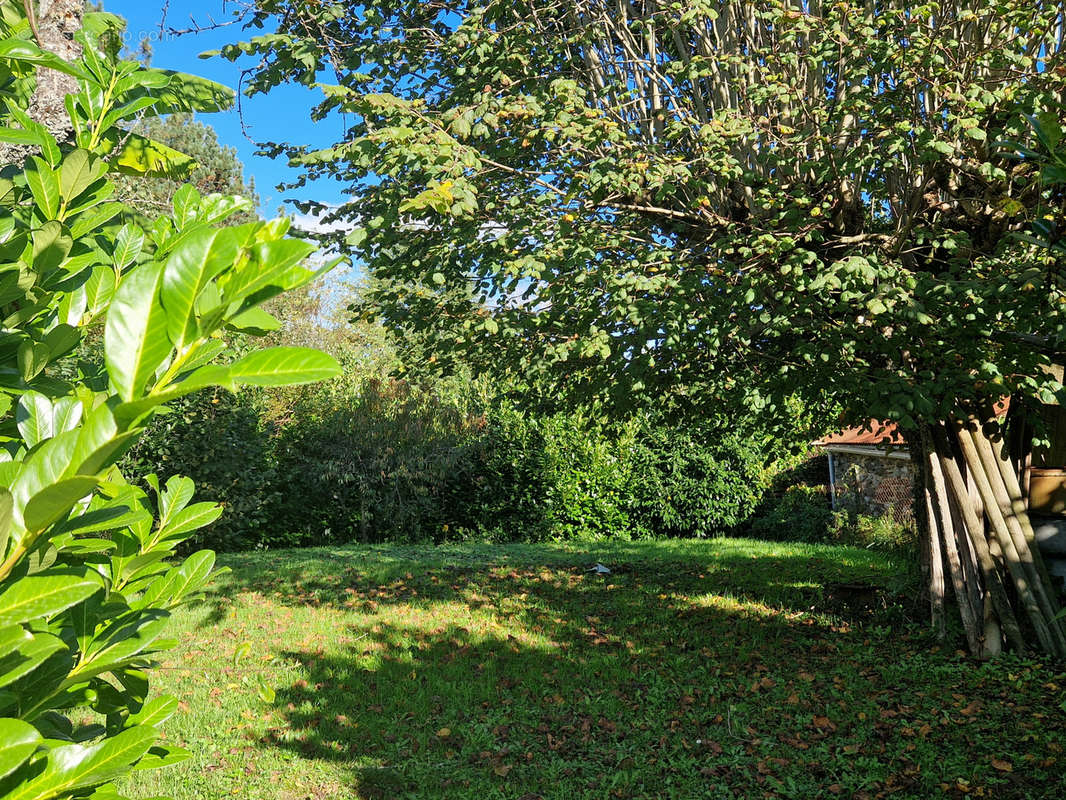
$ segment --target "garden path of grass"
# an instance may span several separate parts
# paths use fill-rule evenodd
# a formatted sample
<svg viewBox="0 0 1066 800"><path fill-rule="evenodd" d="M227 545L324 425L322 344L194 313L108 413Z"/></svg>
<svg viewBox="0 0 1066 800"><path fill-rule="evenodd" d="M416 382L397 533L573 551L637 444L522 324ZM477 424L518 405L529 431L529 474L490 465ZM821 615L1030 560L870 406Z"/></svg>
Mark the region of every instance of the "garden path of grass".
<svg viewBox="0 0 1066 800"><path fill-rule="evenodd" d="M237 797L267 800L410 798L507 798L511 800L600 798L1061 797L1066 779L1066 675L1046 663L1010 658L978 667L951 647L937 648L909 617L917 612L904 566L888 557L854 549L721 540L714 541L555 546L363 547L239 554L222 559L234 572L219 579L208 605L180 613L176 626L183 644L168 655L155 685L180 697L180 712L165 726L167 741L189 747L195 758L166 770L139 774L125 789L132 798L168 795L178 800ZM606 579L582 571L596 560L615 569ZM876 596L839 586L851 582L879 586Z"/></svg>

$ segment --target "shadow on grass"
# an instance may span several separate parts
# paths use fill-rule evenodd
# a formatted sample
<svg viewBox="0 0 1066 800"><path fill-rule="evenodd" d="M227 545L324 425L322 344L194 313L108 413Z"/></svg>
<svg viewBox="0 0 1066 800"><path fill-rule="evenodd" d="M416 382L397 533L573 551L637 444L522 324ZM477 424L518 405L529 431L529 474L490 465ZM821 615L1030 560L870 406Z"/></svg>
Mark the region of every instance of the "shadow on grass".
<svg viewBox="0 0 1066 800"><path fill-rule="evenodd" d="M425 563L428 548L390 548L377 551L316 551L313 557L297 551L245 554L232 558L233 573L208 600L215 610L203 623L208 626L220 620L233 592L258 592L274 602L297 606L375 609L380 605L437 602L463 599L470 587L484 580L490 583L539 583L544 572L565 576L570 583L585 576L613 587L649 594L715 594L766 605L787 612L828 614L852 621L902 622L922 617L912 576L889 558L846 548L812 545L792 555L773 545L740 540L716 540L714 549L690 547L713 543L689 541L689 552L649 558L652 548L646 543L613 543L606 548L572 551L521 546L447 551L445 563ZM598 560L602 552L612 572L603 578L587 574L588 565Z"/></svg>
<svg viewBox="0 0 1066 800"><path fill-rule="evenodd" d="M236 592L254 592L270 602L353 612L321 646L279 648L278 654L298 664L300 678L276 692L279 720L258 743L308 759L344 764L361 798L525 798L792 797L963 794L983 785L1000 797L1037 797L1055 773L1033 752L1052 740L1065 742L1064 721L1039 711L1039 693L1013 694L1007 670L975 666L947 652L932 652L925 631L909 624L891 573L875 563L844 563L823 550L789 553L723 547L707 558L649 558L645 548L615 549L608 578L584 572L589 552L467 551L449 564L339 550L335 555L283 554L241 562L214 600L221 611ZM990 766L993 758L1027 763L1027 769L1007 773Z"/></svg>
<svg viewBox="0 0 1066 800"><path fill-rule="evenodd" d="M1034 733L1033 724L996 686L974 686L970 663L929 657L925 636L828 624L740 604L711 605L623 590L582 577L573 585L567 575L562 584L540 580L540 590L522 582L513 587L525 610L519 611L483 584L465 598L471 614L461 625L448 620L456 605L443 601L396 607L398 614L372 616L347 628L340 651L288 650L283 655L299 662L304 677L277 693L285 723L261 742L307 758L344 762L362 798L497 797L751 797L765 794L790 797L872 797L881 792L922 798L964 779L964 788L993 783L998 797L1035 797L1048 772L1002 775L988 765ZM1063 740L1062 720L1040 731ZM980 718L963 708L959 698L982 705Z"/></svg>

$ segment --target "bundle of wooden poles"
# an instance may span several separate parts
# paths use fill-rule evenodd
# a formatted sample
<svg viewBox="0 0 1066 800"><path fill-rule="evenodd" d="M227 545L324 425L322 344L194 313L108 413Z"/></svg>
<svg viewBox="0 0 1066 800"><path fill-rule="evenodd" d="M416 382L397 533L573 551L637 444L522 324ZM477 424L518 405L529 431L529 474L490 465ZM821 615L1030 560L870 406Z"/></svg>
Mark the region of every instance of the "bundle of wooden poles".
<svg viewBox="0 0 1066 800"><path fill-rule="evenodd" d="M1066 619L1061 616L1056 596L1037 544L1015 463L1011 459L1005 437L988 438L980 424L973 420L926 427L921 431L922 477L926 512L925 553L933 627L945 636L947 581L954 595L971 653L978 658L990 658L1002 650L1004 636L1016 651L1038 648L1058 658L1066 658Z"/></svg>

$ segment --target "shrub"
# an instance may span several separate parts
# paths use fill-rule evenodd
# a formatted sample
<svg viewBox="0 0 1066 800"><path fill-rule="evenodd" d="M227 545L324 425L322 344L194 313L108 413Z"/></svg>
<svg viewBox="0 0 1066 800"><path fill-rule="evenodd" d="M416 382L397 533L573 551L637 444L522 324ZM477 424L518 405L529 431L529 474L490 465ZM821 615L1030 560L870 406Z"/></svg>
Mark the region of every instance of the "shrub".
<svg viewBox="0 0 1066 800"><path fill-rule="evenodd" d="M194 598L211 576L215 553L203 549L172 565L175 550L222 511L212 502L193 502L192 480L144 478L150 493L129 483L115 465L159 407L206 387L297 382L332 376L339 366L325 354L293 347L250 352L229 365L216 362L224 331L261 325L268 318L258 306L271 294L308 282L315 273L299 265L315 248L286 237L286 222L252 222L228 232L216 227L226 216L250 207L239 198L201 195L189 186L175 194L173 213L146 233L133 225L114 225L124 206L106 202L114 189L106 174L116 165L147 171L146 150L168 169L182 165L182 157L113 127L136 113L167 113L188 104L191 97L231 100L232 92L209 82L119 62L96 35L113 29L110 15L92 14L77 37L85 56L72 64L36 46L16 4L4 4L0 20L1 97L0 140L28 148L34 154L0 173L0 280L4 317L0 345L0 773L0 796L7 798L118 798L113 781L131 770L163 766L189 757L183 748L160 744L160 725L178 708L176 697L149 697L149 672L158 653L174 644L164 637L171 611ZM38 64L76 79L76 90L66 97L72 131L62 141L27 114ZM84 372L74 363L85 331L103 325L104 369Z"/></svg>
<svg viewBox="0 0 1066 800"><path fill-rule="evenodd" d="M480 538L506 542L592 537L710 536L728 532L746 520L765 489L770 449L759 436L744 437L722 424L686 427L648 416L609 425L583 413L533 413L511 403L507 388L463 375L410 382L389 377L400 365L381 328L367 323L333 324L317 296L306 292L289 297L278 310L284 326L273 337L278 344L315 343L332 353L345 368L342 379L299 388L246 390L234 398L212 395L190 400L169 417L158 419L129 462L165 475L194 471L201 478L201 493L225 506L227 514L203 534L202 542L221 549L380 541L420 542Z"/></svg>
<svg viewBox="0 0 1066 800"><path fill-rule="evenodd" d="M287 543L278 533L272 514L279 504L276 495L281 485L269 436L263 429L252 395L247 390L237 394L213 388L171 402L169 411L154 418L143 435L122 461L122 469L133 476L155 472L164 480L176 475L196 475L199 497L219 504L225 513L219 521L193 535L184 546L207 546L221 550L240 550L268 541L280 546Z"/></svg>
<svg viewBox="0 0 1066 800"><path fill-rule="evenodd" d="M766 487L764 466L766 454L755 440L746 440L715 429L703 430L666 425L647 419L633 440L630 471L630 515L635 532L642 536L685 536L708 537L727 533L746 521L755 509Z"/></svg>
<svg viewBox="0 0 1066 800"><path fill-rule="evenodd" d="M754 537L778 541L821 542L830 540L835 518L824 488L798 484L786 488L782 493L768 498L747 531Z"/></svg>
<svg viewBox="0 0 1066 800"><path fill-rule="evenodd" d="M550 447L551 431L544 428L543 421L523 415L504 403L485 409L473 419L467 430L458 465L445 479L446 495L437 540L475 536L497 541L541 541L551 536L550 499L553 487Z"/></svg>
<svg viewBox="0 0 1066 800"><path fill-rule="evenodd" d="M896 522L890 515L872 515L862 514L851 511L835 512L829 531L829 539L839 543L887 551L904 552L913 552L917 555L917 535L915 525L907 525Z"/></svg>
<svg viewBox="0 0 1066 800"><path fill-rule="evenodd" d="M300 390L244 392L236 397L213 393L194 398L157 421L126 462L167 476L188 471L202 477L201 494L224 505L228 513L199 540L215 548L274 547L341 542L432 541L480 538L502 541L622 537L711 536L730 531L749 517L766 486L765 450L757 440L664 424L645 418L607 427L582 414L537 415L515 409L480 382L461 376L426 387L381 377L377 362L343 357L348 374L332 384Z"/></svg>

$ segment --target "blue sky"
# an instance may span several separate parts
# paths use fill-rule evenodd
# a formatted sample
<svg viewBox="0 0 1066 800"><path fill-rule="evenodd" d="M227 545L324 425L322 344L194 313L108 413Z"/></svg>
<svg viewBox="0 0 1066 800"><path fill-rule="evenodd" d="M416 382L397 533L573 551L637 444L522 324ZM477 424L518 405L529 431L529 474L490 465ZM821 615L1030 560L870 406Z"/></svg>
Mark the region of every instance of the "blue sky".
<svg viewBox="0 0 1066 800"><path fill-rule="evenodd" d="M247 37L238 24L212 31L176 37L159 34L164 0L107 0L104 9L128 19L127 45L135 50L143 35L149 35L154 52L152 65L201 75L236 89L242 66L219 58L199 59L198 54ZM309 118L308 110L322 95L297 85L279 87L266 97L243 98L243 115L248 136L260 141L282 141L327 146L341 139L344 129L339 116L314 124ZM198 119L214 127L221 143L235 147L245 166L245 174L253 176L262 201L261 211L272 216L285 198L293 197L337 204L342 198L339 184L321 181L298 190L281 193L275 187L279 182L291 180L299 174L283 161L254 156L256 147L242 131L241 119L236 110L198 115ZM187 0L170 0L166 20L168 28L191 28L193 19L202 26L209 24L211 16L217 23L232 17L221 0L194 2Z"/></svg>

